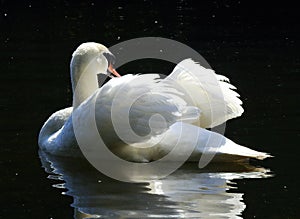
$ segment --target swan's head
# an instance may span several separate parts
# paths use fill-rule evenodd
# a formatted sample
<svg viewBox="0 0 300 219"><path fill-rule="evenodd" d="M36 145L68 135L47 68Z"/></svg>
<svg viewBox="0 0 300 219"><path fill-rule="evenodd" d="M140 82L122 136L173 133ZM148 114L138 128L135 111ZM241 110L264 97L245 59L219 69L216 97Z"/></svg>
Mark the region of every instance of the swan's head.
<svg viewBox="0 0 300 219"><path fill-rule="evenodd" d="M88 42L80 45L74 52L72 56L71 65L70 63L72 86L73 92L75 92L75 87L77 91L76 102L77 105L82 102L85 98L89 97L98 87L98 83L97 76L99 73L107 75L111 77L113 75L119 77L120 76L113 67L115 60L114 55L104 45L92 42Z"/></svg>
<svg viewBox="0 0 300 219"><path fill-rule="evenodd" d="M99 73L111 75L112 74L120 78L120 76L113 67L113 65L115 62L115 58L113 54L104 45L92 42L88 42L80 45L74 52L72 56L71 65L71 73L73 78L74 76L77 80L83 74L91 73L92 74L99 74Z"/></svg>

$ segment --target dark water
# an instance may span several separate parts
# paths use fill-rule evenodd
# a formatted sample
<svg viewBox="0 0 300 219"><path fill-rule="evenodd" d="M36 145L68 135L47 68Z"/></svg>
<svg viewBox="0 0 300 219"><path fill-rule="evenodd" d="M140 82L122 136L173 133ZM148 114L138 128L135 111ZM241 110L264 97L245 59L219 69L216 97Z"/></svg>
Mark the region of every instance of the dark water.
<svg viewBox="0 0 300 219"><path fill-rule="evenodd" d="M286 2L273 5L225 1L217 1L197 3L193 1L112 1L84 1L84 3L61 1L42 2L22 1L15 2L2 0L0 4L0 33L1 111L1 180L1 203L0 218L59 218L88 217L82 213L112 218L181 218L231 218L235 216L243 218L299 218L299 188L298 165L300 131L298 127L299 119L299 71L300 71L298 14L296 6ZM214 166L200 171L191 164L185 166L164 180L142 184L125 184L108 179L90 167L85 161L63 160L38 154L37 137L38 131L45 120L52 112L71 105L72 95L70 91L69 62L72 52L81 42L92 41L103 43L110 46L127 39L146 36L156 36L169 38L182 42L198 51L218 73L228 76L233 84L237 86L244 104L245 112L242 117L227 123L226 134L232 140L258 150L269 152L276 157L263 161L251 161L251 166L241 167ZM172 70L173 65L150 60L147 64L136 63L122 67L119 72L157 72L166 73Z"/></svg>

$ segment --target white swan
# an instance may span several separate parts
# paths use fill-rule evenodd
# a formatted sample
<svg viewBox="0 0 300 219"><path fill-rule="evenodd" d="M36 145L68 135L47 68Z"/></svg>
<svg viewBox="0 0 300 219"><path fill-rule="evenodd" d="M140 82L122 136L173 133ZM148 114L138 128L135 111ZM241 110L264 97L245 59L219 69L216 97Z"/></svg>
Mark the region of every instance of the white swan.
<svg viewBox="0 0 300 219"><path fill-rule="evenodd" d="M70 67L73 93L73 106L59 111L50 116L41 129L38 142L41 149L52 154L66 156L82 156L73 131L73 120L80 124L81 137L90 139L94 137L89 135L90 124L86 124L86 116L92 105L95 105L95 118L102 137L112 152L127 160L138 162L147 162L161 158L170 152L175 144L180 140L180 153L185 153L185 148L190 148L190 144L197 144L189 160L198 160L203 153L214 155L214 161L235 161L247 158L263 159L270 156L266 153L253 150L237 144L222 135L205 129L214 127L223 123L232 118L240 116L243 112L238 94L234 91L235 87L231 85L226 77L214 74L212 70L206 69L190 59L184 60L177 65L172 73L164 79L159 79L157 74L119 76L112 66L113 62L113 55L105 46L95 43L84 43L78 47L73 54ZM112 73L117 76L98 89L97 73ZM130 128L115 128L115 123L119 123L121 127L126 126L126 121L130 122ZM147 144L155 144L155 147L139 147ZM214 81L210 78L213 74L218 78Z"/></svg>

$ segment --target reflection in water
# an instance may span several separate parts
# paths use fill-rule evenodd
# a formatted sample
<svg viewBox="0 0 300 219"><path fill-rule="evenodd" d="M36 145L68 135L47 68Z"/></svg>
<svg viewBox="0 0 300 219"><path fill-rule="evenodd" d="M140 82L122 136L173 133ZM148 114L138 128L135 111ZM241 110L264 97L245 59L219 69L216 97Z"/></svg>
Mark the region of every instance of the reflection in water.
<svg viewBox="0 0 300 219"><path fill-rule="evenodd" d="M84 159L79 159L55 157L41 151L39 152L42 164L46 171L50 174L49 178L64 181L64 183L54 185L55 187L67 189L64 194L71 195L74 199L72 206L74 209L74 218L239 218L246 206L243 202L242 193L227 192L235 186L231 180L245 178L263 178L271 176L265 168L257 168L248 164L234 164L211 165L204 169L198 169L195 163L186 164L171 175L166 178L149 182L141 183L126 183L117 181L109 178L102 174L92 167Z"/></svg>

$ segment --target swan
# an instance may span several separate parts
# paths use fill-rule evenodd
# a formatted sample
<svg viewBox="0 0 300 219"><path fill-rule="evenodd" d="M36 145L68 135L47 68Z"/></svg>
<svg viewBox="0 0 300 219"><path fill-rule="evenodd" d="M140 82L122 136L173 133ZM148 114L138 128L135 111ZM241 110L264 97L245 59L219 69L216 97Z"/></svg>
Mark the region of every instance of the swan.
<svg viewBox="0 0 300 219"><path fill-rule="evenodd" d="M226 162L235 162L251 158L264 159L271 156L267 153L253 150L235 143L222 135L206 129L216 127L230 119L240 116L243 112L242 103L234 87L225 76L214 74L214 71L203 67L191 59L186 59L177 64L172 73L163 79L156 74L150 74L138 75L128 74L121 77L113 67L114 61L114 56L104 45L92 42L88 42L80 45L73 53L70 65L71 79L73 95L73 102L72 107L60 110L51 115L41 128L38 139L39 148L48 153L61 156L83 157L75 136L73 126L75 120L80 126L80 135L84 138L94 138L88 134L90 125L86 124L88 112L95 105L95 117L98 129L106 145L113 153L126 160L137 162L149 162L160 159L171 151L174 145L180 142L180 149L177 155L179 157L193 144L195 145L189 157L189 161L198 161L202 154L213 155L213 161ZM106 84L99 88L97 77L99 73L112 77ZM212 76L216 76L215 83L202 81ZM121 128L116 128L115 124L120 124ZM125 125L129 120L130 126ZM154 147L146 147L150 144Z"/></svg>

